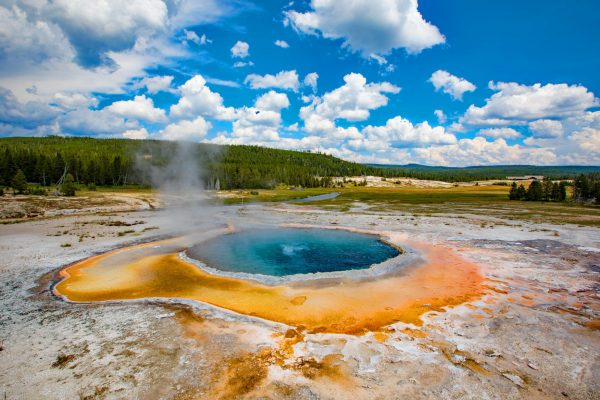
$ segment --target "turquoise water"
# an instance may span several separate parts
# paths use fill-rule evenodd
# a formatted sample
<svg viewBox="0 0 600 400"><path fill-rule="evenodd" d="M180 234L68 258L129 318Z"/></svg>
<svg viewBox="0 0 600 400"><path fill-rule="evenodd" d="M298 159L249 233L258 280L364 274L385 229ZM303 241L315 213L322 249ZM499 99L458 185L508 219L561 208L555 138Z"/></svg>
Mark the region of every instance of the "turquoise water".
<svg viewBox="0 0 600 400"><path fill-rule="evenodd" d="M399 250L383 242L375 236L339 230L281 228L242 231L218 237L195 246L188 250L188 255L205 263L210 267L224 271L279 276L309 273L364 269L398 255Z"/></svg>

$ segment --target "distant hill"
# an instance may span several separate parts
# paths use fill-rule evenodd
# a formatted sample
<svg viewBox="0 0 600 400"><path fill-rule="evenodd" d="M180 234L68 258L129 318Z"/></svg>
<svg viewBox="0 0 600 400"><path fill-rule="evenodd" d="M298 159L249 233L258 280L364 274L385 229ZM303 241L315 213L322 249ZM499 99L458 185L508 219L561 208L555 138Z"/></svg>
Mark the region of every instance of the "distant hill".
<svg viewBox="0 0 600 400"><path fill-rule="evenodd" d="M561 166L510 165L471 166L463 167L430 166L418 164L390 165L381 164L366 164L375 168L393 171L392 175L404 174L415 177L425 177L425 179L437 179L447 181L467 181L489 179L504 179L508 176L539 175L548 176L554 179L565 179L572 178L577 175L600 171L600 166L575 166L571 165Z"/></svg>
<svg viewBox="0 0 600 400"><path fill-rule="evenodd" d="M416 164L398 165L367 165L350 162L325 154L275 149L256 146L199 144L187 143L183 145L197 165L198 177L209 187L219 187L224 189L243 188L268 188L280 184L308 187L330 186L332 176L348 176L375 175L389 177L409 177L421 179L441 180L451 182L496 179L527 174L550 176L557 179L571 178L581 173L600 171L600 167L560 166L482 166L459 168L428 166ZM0 138L0 186L9 186L18 168L24 172L28 181L48 185L56 183L67 169L78 183L102 185L151 185L153 170L166 169L170 163L181 166L184 162L178 152L178 143L152 140L100 139L81 137L67 138L53 136L41 138Z"/></svg>

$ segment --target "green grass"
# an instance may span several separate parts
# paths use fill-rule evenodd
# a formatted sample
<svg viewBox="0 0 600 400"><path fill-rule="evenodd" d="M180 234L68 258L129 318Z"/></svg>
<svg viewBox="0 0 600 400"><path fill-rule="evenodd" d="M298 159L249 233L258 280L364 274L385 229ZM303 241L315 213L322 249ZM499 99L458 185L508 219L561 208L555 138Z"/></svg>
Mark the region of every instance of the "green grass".
<svg viewBox="0 0 600 400"><path fill-rule="evenodd" d="M278 189L266 190L248 190L232 191L233 197L229 197L223 198L223 204L238 204L244 202L277 202L298 199L338 191L337 189L323 188L308 188L300 190L292 190L285 188L276 188ZM251 194L251 192L259 193L257 194Z"/></svg>
<svg viewBox="0 0 600 400"><path fill-rule="evenodd" d="M464 186L445 188L425 188L403 187L380 188L370 187L355 187L328 189L321 188L298 191L291 191L287 189L261 190L258 196L244 195L244 201L281 201L305 197L336 191L342 193L337 198L301 204L345 212L350 211L355 203L367 204L372 212L401 212L421 216L437 216L446 215L465 216L469 215L483 218L492 217L508 221L524 221L540 223L571 224L600 227L600 207L566 202L562 203L540 202L510 201L508 197L509 187L493 185L487 186ZM225 200L226 204L241 203L241 196Z"/></svg>

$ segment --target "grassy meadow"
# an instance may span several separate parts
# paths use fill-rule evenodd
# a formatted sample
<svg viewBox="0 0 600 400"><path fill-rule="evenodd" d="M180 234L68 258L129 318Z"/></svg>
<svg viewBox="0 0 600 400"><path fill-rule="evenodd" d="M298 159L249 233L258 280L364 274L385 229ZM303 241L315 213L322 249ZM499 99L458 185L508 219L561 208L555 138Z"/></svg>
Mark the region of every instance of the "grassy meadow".
<svg viewBox="0 0 600 400"><path fill-rule="evenodd" d="M337 198L313 202L301 203L304 205L352 213L353 207L359 203L366 204L369 208L360 212L403 212L420 216L428 216L455 215L459 217L493 217L499 220L516 221L522 220L532 222L562 224L568 223L583 226L600 226L600 207L566 202L546 202L512 201L508 199L509 186L486 185L476 186L472 185L445 188L395 187L348 187L331 189L323 188L316 188L293 191L286 188L280 188L272 190L242 191L225 192L224 204L232 204L244 202L273 202L289 200L333 192L341 193Z"/></svg>

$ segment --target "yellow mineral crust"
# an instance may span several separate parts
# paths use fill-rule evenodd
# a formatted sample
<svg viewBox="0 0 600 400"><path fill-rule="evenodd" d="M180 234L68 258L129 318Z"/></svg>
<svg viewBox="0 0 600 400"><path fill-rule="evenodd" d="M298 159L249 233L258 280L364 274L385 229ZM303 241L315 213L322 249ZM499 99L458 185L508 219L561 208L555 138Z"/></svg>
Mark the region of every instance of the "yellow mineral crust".
<svg viewBox="0 0 600 400"><path fill-rule="evenodd" d="M476 265L465 260L447 247L410 243L423 253L425 261L401 274L363 281L346 279L330 285L285 285L271 286L235 278L212 275L182 260L174 253L135 257L131 262L111 262L112 258L126 259L122 254L127 248L78 262L61 271L62 281L55 286L54 293L72 302L90 302L153 298L172 298L196 300L239 313L306 329L310 332L361 334L367 331L379 331L386 326L399 321L421 325L421 314L430 311L441 311L443 307L456 305L479 298L484 292L483 278Z"/></svg>

